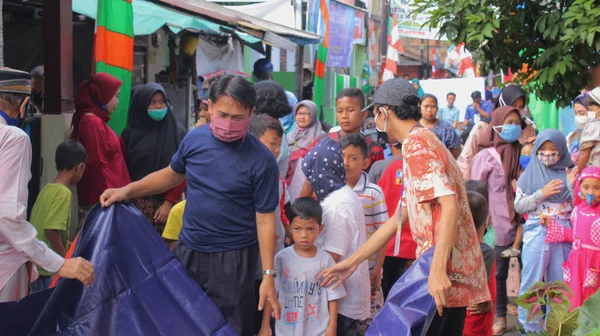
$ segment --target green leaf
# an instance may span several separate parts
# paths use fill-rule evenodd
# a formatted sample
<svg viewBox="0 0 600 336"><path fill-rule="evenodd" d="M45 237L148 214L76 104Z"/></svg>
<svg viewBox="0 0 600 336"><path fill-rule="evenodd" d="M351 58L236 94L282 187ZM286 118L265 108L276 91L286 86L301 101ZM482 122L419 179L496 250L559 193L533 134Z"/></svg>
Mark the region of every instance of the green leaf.
<svg viewBox="0 0 600 336"><path fill-rule="evenodd" d="M546 29L547 16L545 15L543 16L541 16L537 21L535 27L535 29L541 33L545 31Z"/></svg>
<svg viewBox="0 0 600 336"><path fill-rule="evenodd" d="M552 307L546 321L546 330L549 336L572 335L574 331L578 326L577 319L579 314L579 310L575 310L569 314L570 303L566 305L556 306L552 306Z"/></svg>
<svg viewBox="0 0 600 336"><path fill-rule="evenodd" d="M591 332L596 329L600 329L600 320L598 317L600 310L600 291L598 291L588 298L583 304L580 308L580 312L578 318L579 326L572 335L574 336L587 336Z"/></svg>
<svg viewBox="0 0 600 336"><path fill-rule="evenodd" d="M555 25L552 29L550 35L550 36L553 40L556 39L557 35L559 31L560 27L559 25Z"/></svg>
<svg viewBox="0 0 600 336"><path fill-rule="evenodd" d="M595 35L595 31L589 31L587 35L587 43L590 48L593 46L594 37Z"/></svg>

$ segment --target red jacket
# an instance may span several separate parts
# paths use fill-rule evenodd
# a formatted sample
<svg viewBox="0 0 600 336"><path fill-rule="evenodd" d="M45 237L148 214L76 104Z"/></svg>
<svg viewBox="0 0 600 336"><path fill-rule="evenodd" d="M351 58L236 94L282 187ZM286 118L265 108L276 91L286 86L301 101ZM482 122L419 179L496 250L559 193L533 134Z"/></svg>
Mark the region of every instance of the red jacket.
<svg viewBox="0 0 600 336"><path fill-rule="evenodd" d="M79 206L92 206L98 202L101 194L108 188L118 188L123 187L131 182L129 174L121 147L119 139L112 129L103 121L99 117L89 114L83 114L80 119L78 125L77 139L84 147L88 156L87 164L81 180L77 185Z"/></svg>

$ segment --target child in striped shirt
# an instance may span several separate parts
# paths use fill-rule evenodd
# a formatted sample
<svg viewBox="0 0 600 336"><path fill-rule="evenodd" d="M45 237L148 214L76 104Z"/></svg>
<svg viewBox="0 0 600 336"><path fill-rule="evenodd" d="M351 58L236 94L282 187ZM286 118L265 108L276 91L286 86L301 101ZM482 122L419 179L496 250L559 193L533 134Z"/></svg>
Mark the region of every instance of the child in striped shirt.
<svg viewBox="0 0 600 336"><path fill-rule="evenodd" d="M345 135L340 141L343 153L344 163L346 171L346 184L355 191L361 200L364 209L365 219L366 235L367 239L388 220L388 212L383 191L378 185L369 182L367 173L365 171L369 166L370 162L368 154L368 146L365 138L362 134L356 133ZM371 319L382 309L384 302L381 286L382 268L386 252L386 246L376 254L369 258L369 267L371 283L371 318L366 323L370 323Z"/></svg>

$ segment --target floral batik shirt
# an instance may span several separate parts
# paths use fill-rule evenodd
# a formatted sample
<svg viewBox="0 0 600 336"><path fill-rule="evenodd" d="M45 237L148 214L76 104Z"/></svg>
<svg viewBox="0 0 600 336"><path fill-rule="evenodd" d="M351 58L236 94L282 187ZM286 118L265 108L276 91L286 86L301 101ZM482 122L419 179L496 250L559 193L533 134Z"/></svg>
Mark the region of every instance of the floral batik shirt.
<svg viewBox="0 0 600 336"><path fill-rule="evenodd" d="M490 300L486 274L483 258L469 206L465 187L461 172L451 153L444 146L433 132L424 128L417 128L404 140L402 148L404 160L404 203L407 208L412 233L417 245L417 259L428 249L436 244L441 217L441 207L435 199L449 195L455 195L459 205L458 222L458 230L447 268L449 278L452 284L446 307L465 307Z"/></svg>

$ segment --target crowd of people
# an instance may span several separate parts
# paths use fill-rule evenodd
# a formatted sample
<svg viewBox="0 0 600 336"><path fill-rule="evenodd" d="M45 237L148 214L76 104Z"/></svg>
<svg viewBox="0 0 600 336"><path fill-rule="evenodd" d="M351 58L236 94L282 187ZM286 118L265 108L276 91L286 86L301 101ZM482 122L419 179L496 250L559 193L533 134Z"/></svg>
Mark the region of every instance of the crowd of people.
<svg viewBox="0 0 600 336"><path fill-rule="evenodd" d="M447 106L440 108L437 97L423 91L416 81L389 79L378 88L370 105L361 89L345 88L335 99L336 130L320 120L316 103L298 99L270 78L268 64L258 66L255 85L239 75L223 75L213 82L207 95L198 101L197 127L189 132L177 121L164 88L154 82L132 88L127 127L118 137L107 124L119 101L121 82L107 73L97 73L78 87L71 139L56 148L57 178L41 190L27 223L27 184L30 174L31 144L18 125L31 93L30 74L10 69L0 70L0 171L13 178L0 180L0 302L17 301L29 293L50 288L53 276L78 279L90 287L94 280L93 264L81 258L68 258L71 204L70 186L75 186L82 217L99 201L102 207L131 200L239 335L363 335L383 307L397 280L425 251L434 248L427 287L437 309L426 335L501 335L507 331L507 282L510 258L521 258L520 294L538 281L564 280L574 292L573 307L581 305L600 285L600 87L573 100L578 130L566 136L554 128L537 132L526 110L527 102L523 89L515 84L505 86L493 104L483 99L480 92L474 92L461 124L454 93L447 93ZM529 321L526 310L519 308L519 320L526 331L541 331L544 321ZM377 138L361 134L367 117L374 117Z"/></svg>

